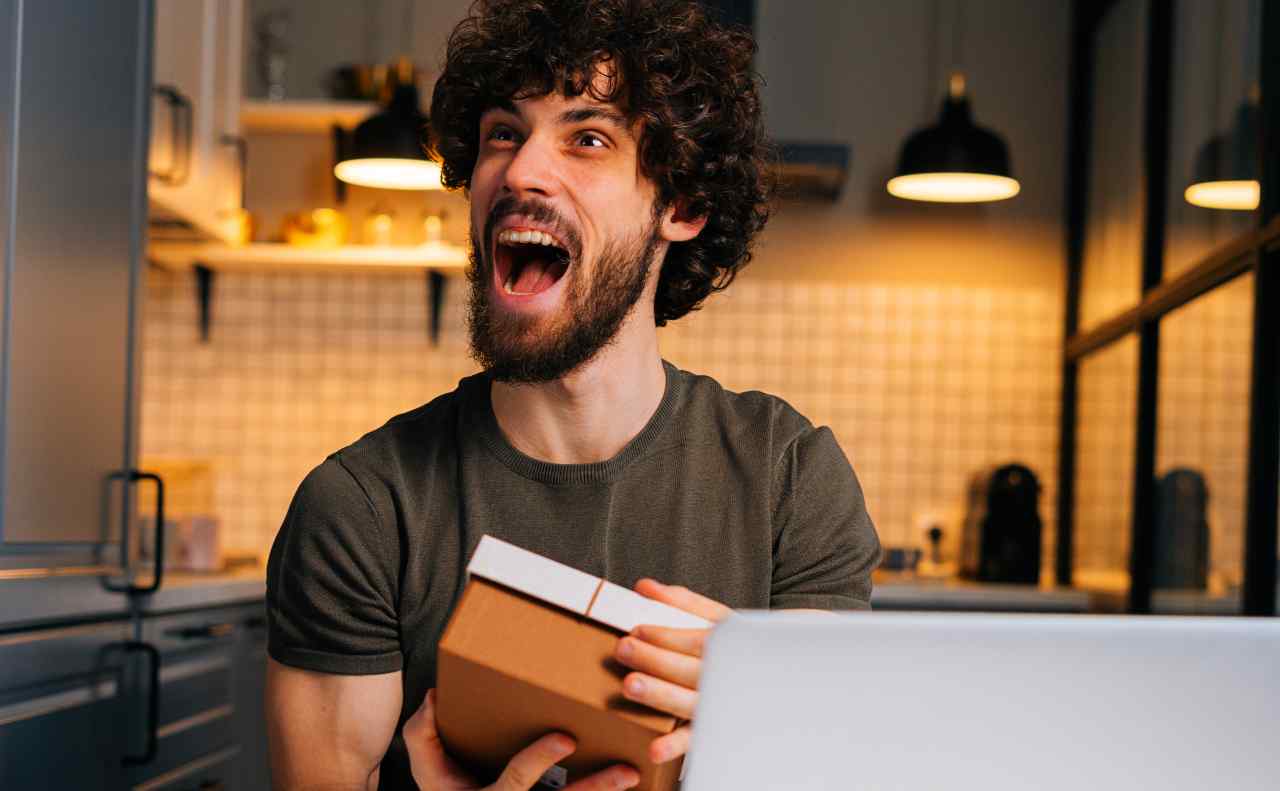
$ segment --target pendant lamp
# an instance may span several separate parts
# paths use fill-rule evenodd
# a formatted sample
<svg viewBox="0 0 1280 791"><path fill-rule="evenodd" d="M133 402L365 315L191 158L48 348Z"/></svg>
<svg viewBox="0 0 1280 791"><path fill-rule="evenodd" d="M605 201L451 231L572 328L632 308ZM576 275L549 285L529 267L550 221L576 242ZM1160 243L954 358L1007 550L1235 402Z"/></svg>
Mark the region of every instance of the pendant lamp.
<svg viewBox="0 0 1280 791"><path fill-rule="evenodd" d="M405 190L425 190L442 189L440 165L428 159L424 150L427 119L419 109L419 94L412 76L412 65L403 59L397 68L398 77L389 102L384 109L363 121L350 134L338 133L338 162L334 168L334 175L343 182L368 187Z"/></svg>
<svg viewBox="0 0 1280 791"><path fill-rule="evenodd" d="M442 190L440 165L427 158L424 147L428 119L421 112L413 64L407 56L399 59L389 81L391 87L388 104L384 109L360 123L351 134L335 126L337 153L334 175L338 180L338 200L345 198L342 182L368 187L404 190ZM414 38L414 0L403 0L402 52L410 53Z"/></svg>
<svg viewBox="0 0 1280 791"><path fill-rule="evenodd" d="M1021 184L1012 176L1008 147L999 135L973 122L963 73L955 73L950 78L948 95L937 124L917 131L908 138L901 149L896 175L886 183L888 192L897 197L911 200L954 203L989 202L1011 198L1019 193Z"/></svg>
<svg viewBox="0 0 1280 791"><path fill-rule="evenodd" d="M1185 189L1184 196L1189 204L1207 208L1246 211L1256 210L1260 202L1259 161L1258 157L1259 131L1258 92L1255 88L1246 102L1238 109L1233 127L1227 132L1213 136L1198 151L1194 164L1192 183Z"/></svg>

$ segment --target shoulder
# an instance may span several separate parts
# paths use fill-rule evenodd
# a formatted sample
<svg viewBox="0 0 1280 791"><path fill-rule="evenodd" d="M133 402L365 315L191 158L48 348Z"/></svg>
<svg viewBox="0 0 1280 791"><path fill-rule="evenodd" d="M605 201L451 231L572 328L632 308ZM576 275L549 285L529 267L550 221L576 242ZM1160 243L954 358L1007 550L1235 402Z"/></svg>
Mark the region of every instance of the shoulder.
<svg viewBox="0 0 1280 791"><path fill-rule="evenodd" d="M350 444L332 453L313 474L329 468L327 475L338 477L347 476L362 489L378 512L390 506L388 498L398 499L396 493L415 488L424 477L452 468L457 452L458 425L468 393L474 387L476 376L463 378L454 390L442 394L420 406L390 418L381 426L365 434Z"/></svg>
<svg viewBox="0 0 1280 791"><path fill-rule="evenodd" d="M332 455L342 463L354 469L367 470L387 469L421 460L451 449L456 441L458 423L467 394L474 385L475 376L462 379L457 387L412 410L391 417L381 426L369 432Z"/></svg>
<svg viewBox="0 0 1280 791"><path fill-rule="evenodd" d="M757 390L738 392L727 389L710 376L677 370L682 384L683 408L686 430L692 438L702 441L719 441L767 452L772 461L777 461L801 437L816 432L812 422L781 397Z"/></svg>

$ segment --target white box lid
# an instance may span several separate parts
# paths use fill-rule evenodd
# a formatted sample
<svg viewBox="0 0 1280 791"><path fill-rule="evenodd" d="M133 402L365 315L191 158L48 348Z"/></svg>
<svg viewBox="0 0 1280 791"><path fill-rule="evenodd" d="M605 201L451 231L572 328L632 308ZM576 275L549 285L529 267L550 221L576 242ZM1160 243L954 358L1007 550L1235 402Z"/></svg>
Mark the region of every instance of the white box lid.
<svg viewBox="0 0 1280 791"><path fill-rule="evenodd" d="M629 632L638 625L646 624L685 629L709 628L710 622L693 614L641 595L633 591L605 580L589 612L591 618L625 632Z"/></svg>
<svg viewBox="0 0 1280 791"><path fill-rule="evenodd" d="M645 624L687 629L708 628L712 623L695 615L648 598L620 586L485 534L481 539L468 566L468 573L494 582L628 633L637 625Z"/></svg>

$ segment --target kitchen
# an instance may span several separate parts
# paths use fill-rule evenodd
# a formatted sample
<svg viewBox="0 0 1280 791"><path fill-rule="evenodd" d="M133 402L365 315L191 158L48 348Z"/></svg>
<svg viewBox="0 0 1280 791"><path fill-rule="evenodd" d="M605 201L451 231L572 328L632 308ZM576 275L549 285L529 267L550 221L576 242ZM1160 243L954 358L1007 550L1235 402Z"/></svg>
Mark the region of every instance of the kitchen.
<svg viewBox="0 0 1280 791"><path fill-rule="evenodd" d="M718 5L755 31L769 134L785 146L782 196L753 261L732 288L659 333L664 358L735 389L773 392L834 433L858 474L885 553L872 598L876 609L1274 616L1276 609L1277 486L1280 427L1275 318L1256 307L1277 304L1275 164L1277 107L1277 2L953 2L788 4L761 0ZM3 12L6 279L3 518L0 522L0 784L7 787L136 787L266 787L263 698L265 558L300 480L328 454L476 372L466 335L467 200L444 190L395 191L338 182L334 123L348 131L381 109L373 84L402 70L426 106L447 35L468 4L460 0L337 2L186 0L94 5L8 0ZM1003 202L947 204L905 200L887 190L908 136L934 123L959 71L975 122L1001 136L1020 192ZM1039 545L1032 583L984 571L979 544L997 466L1031 487L1035 513L1012 528ZM1211 143L1229 147L1263 189L1250 210L1192 206L1186 194ZM157 481L162 479L165 552L156 552Z"/></svg>

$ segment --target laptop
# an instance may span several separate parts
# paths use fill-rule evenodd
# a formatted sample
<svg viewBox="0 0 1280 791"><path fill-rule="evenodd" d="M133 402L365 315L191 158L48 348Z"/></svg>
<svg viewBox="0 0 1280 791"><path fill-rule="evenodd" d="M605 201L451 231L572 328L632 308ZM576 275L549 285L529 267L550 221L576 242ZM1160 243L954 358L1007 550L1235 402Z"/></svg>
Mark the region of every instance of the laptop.
<svg viewBox="0 0 1280 791"><path fill-rule="evenodd" d="M1280 619L940 614L869 614L745 613L718 625L708 643L683 791L751 789L918 791L1126 790L1280 789Z"/></svg>

